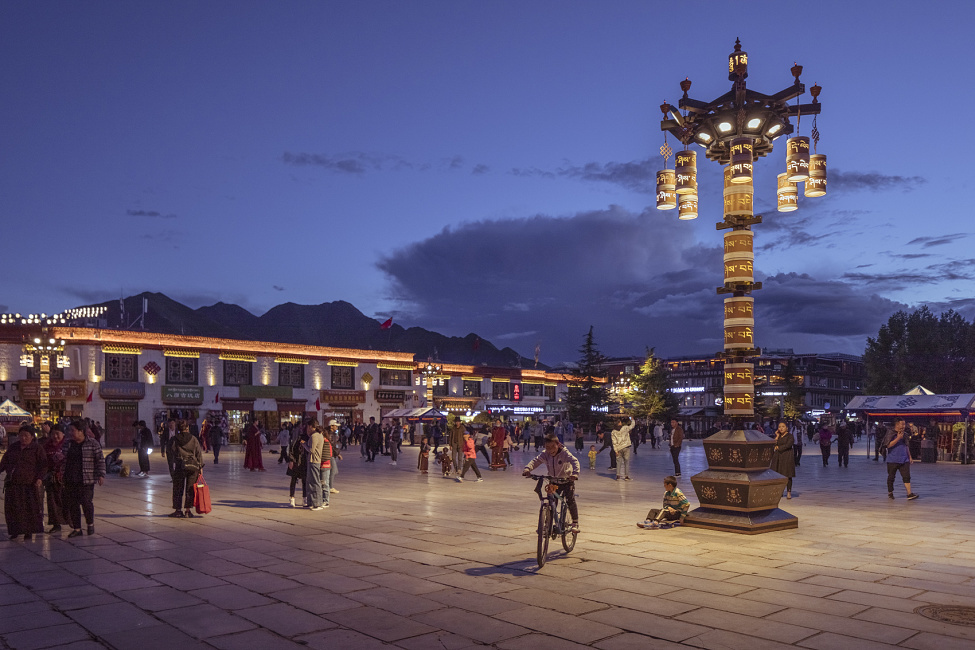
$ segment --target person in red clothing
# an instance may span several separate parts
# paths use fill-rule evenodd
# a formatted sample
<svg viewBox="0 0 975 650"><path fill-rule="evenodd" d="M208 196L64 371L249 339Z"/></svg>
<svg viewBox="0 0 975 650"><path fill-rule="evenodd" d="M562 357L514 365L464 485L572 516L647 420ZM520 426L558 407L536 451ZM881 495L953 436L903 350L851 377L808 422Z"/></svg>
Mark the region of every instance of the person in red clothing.
<svg viewBox="0 0 975 650"><path fill-rule="evenodd" d="M262 456L261 452L263 447L262 440L262 433L260 429L253 420L248 426L246 430L246 447L244 464L244 468L253 471L266 471L263 465Z"/></svg>
<svg viewBox="0 0 975 650"><path fill-rule="evenodd" d="M497 419L491 431L491 439L490 443L491 451L491 456L490 469L493 471L500 468L506 468L507 464L504 459L504 442L507 435L507 431L502 424L501 420Z"/></svg>
<svg viewBox="0 0 975 650"><path fill-rule="evenodd" d="M472 468L477 477L477 483L483 480L476 462L476 454L475 445L470 433L465 432L463 439L463 447L464 465L460 476L456 478L458 482L462 482L464 476L469 468Z"/></svg>

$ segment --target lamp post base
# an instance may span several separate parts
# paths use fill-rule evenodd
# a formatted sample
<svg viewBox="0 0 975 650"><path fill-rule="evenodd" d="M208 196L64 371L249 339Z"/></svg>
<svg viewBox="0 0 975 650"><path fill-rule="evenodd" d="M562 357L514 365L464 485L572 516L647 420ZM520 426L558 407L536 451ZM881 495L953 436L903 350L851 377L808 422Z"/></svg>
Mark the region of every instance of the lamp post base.
<svg viewBox="0 0 975 650"><path fill-rule="evenodd" d="M738 512L701 507L690 512L685 519L684 525L688 527L700 528L734 533L751 535L798 528L798 517L778 508L755 512Z"/></svg>

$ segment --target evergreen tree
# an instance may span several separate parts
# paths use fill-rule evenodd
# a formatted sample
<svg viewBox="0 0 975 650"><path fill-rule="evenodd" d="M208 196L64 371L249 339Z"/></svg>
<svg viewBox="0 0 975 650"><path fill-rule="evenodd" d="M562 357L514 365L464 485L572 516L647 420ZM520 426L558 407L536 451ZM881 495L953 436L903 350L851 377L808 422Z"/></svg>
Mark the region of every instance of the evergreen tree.
<svg viewBox="0 0 975 650"><path fill-rule="evenodd" d="M677 397L670 391L672 384L665 364L655 357L654 349L646 348L646 359L638 371L631 379L630 388L625 394L625 399L630 405L630 413L635 419L644 418L649 426L650 420L668 420L679 412L679 402Z"/></svg>
<svg viewBox="0 0 975 650"><path fill-rule="evenodd" d="M789 358L786 363L783 370L783 391L785 394L783 397L784 414L787 419L792 420L798 419L805 412L805 393L802 376L798 374L794 359Z"/></svg>
<svg viewBox="0 0 975 650"><path fill-rule="evenodd" d="M606 357L599 352L594 341L592 325L579 351L581 355L578 365L577 375L581 380L575 385L570 385L567 396L568 415L571 421L583 427L587 432L592 432L597 424L605 418L603 410L609 403L609 386L605 379L606 375L604 369Z"/></svg>

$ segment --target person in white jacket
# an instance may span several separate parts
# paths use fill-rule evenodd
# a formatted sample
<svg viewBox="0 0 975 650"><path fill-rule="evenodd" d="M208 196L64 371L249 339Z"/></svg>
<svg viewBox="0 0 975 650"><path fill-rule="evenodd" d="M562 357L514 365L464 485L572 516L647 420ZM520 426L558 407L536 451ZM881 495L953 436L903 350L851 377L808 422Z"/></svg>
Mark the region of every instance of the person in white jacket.
<svg viewBox="0 0 975 650"><path fill-rule="evenodd" d="M572 532L580 533L578 510L574 492L574 486L580 475L581 466L577 458L560 443L556 434L550 433L545 436L544 443L545 450L539 454L528 463L523 471L523 476L529 476L536 467L545 466L546 476L562 479L569 479L566 483L558 485L557 488L564 497L572 519Z"/></svg>
<svg viewBox="0 0 975 650"><path fill-rule="evenodd" d="M632 445L630 434L635 425L633 419L627 419L627 424L623 425L621 422L620 428L613 430L612 435L612 442L613 448L617 456L617 471L616 480L631 480L628 474L629 462L631 457Z"/></svg>

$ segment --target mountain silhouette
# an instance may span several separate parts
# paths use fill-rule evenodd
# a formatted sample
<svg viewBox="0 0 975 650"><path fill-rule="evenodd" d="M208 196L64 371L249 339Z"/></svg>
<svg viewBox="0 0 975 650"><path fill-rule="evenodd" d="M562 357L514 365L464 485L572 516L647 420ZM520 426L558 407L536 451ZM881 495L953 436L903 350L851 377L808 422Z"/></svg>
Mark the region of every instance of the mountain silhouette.
<svg viewBox="0 0 975 650"><path fill-rule="evenodd" d="M388 330L381 330L379 321L365 315L353 305L345 301L337 301L315 305L301 305L289 302L274 307L260 317L237 305L221 302L193 310L161 293L146 292L124 298L125 320L123 325L120 301L111 301L82 307L107 307L105 316L110 328L141 330L143 298L148 301L148 310L144 319L144 329L151 332L220 338L413 353L418 361L431 357L450 363L499 367L534 367L534 361L520 355L510 347L498 348L474 333L461 337L450 337L419 327L404 328L394 323ZM540 363L539 369L548 368Z"/></svg>

